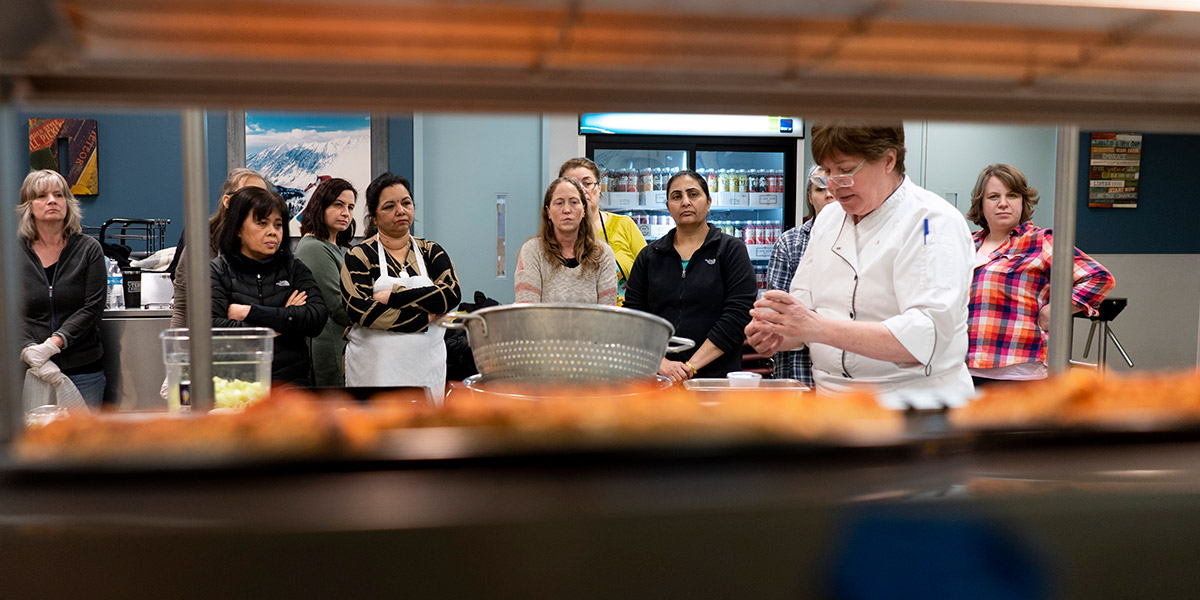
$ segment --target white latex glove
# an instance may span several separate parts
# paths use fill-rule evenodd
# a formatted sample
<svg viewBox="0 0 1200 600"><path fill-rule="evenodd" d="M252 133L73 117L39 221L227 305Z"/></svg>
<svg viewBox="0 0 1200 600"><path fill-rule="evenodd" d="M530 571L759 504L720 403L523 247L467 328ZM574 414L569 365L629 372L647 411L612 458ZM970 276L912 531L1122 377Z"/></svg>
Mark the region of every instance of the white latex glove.
<svg viewBox="0 0 1200 600"><path fill-rule="evenodd" d="M52 385L57 386L67 379L67 376L63 374L57 365L51 361L46 360L41 366L34 370L35 375L41 379Z"/></svg>
<svg viewBox="0 0 1200 600"><path fill-rule="evenodd" d="M47 340L39 344L27 346L22 350L21 355L22 360L32 368L36 370L43 366L51 357L61 352L61 348L49 338Z"/></svg>

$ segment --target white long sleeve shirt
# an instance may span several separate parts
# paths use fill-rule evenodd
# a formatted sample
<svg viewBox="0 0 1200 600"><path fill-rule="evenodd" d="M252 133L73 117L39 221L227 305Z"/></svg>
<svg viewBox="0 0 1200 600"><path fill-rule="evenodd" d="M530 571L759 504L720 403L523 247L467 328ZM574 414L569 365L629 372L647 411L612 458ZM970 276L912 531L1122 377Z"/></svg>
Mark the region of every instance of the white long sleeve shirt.
<svg viewBox="0 0 1200 600"><path fill-rule="evenodd" d="M881 206L855 223L836 201L822 210L812 229L808 250L802 259L789 292L825 318L883 323L920 364L900 364L872 359L823 344L810 344L816 388L826 392L843 392L858 384L869 384L881 391L926 388L971 395L973 388L966 366L968 302L971 282L973 243L964 217L944 199L912 183L907 175L899 187Z"/></svg>

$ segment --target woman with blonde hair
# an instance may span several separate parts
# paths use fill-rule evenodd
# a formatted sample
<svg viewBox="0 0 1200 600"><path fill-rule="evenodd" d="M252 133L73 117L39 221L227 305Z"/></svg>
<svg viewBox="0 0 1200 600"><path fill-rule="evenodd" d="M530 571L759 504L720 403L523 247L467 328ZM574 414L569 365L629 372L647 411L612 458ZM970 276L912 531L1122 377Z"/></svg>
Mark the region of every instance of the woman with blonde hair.
<svg viewBox="0 0 1200 600"><path fill-rule="evenodd" d="M81 209L62 174L49 170L30 172L20 189L20 203L17 208L19 237L22 243L22 283L24 298L21 358L38 377L53 385L62 384L64 377L69 379L89 406L97 409L102 402L106 383L102 361L103 354L99 326L106 299L106 274L102 249L98 241L82 234Z"/></svg>
<svg viewBox="0 0 1200 600"><path fill-rule="evenodd" d="M597 240L588 217L588 197L580 182L570 177L558 177L548 186L544 196L539 233L525 242L520 251L514 281L515 302L568 302L615 305L617 301L617 264L611 248Z"/></svg>

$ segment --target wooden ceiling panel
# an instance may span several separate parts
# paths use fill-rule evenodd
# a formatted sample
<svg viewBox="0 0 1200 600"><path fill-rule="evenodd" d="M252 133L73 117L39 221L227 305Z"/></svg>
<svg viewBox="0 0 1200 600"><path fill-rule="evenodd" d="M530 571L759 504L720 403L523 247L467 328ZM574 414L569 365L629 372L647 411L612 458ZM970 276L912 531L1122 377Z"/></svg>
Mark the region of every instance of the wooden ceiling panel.
<svg viewBox="0 0 1200 600"><path fill-rule="evenodd" d="M226 102L239 90L251 98L291 105L337 103L337 98L289 97L285 91L328 80L354 89L353 102L415 108L438 96L483 87L490 91L467 99L443 97L444 105L485 109L574 110L593 100L610 107L668 110L715 107L727 112L751 112L779 106L885 112L897 96L933 116L964 111L1027 112L1032 119L1066 106L1108 118L1130 107L1145 107L1156 119L1171 112L1186 120L1200 113L1200 14L1165 11L1029 7L998 1L922 0L850 0L834 3L811 0L703 0L682 10L670 0L60 0L56 3L68 17L70 60L38 53L0 57L0 75L20 79L19 94L32 101L61 97L74 80L85 93L108 98L180 99L188 89L188 102ZM422 90L421 94L393 97L393 85ZM231 74L245 75L247 83L228 91ZM828 89L817 98L804 88L814 82Z"/></svg>

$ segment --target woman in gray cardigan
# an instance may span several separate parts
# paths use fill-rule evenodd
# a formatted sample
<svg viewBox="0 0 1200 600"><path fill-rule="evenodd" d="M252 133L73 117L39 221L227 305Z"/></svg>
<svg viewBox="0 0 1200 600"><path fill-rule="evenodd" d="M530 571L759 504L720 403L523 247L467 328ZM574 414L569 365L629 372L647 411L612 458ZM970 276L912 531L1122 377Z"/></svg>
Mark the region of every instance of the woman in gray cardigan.
<svg viewBox="0 0 1200 600"><path fill-rule="evenodd" d="M21 187L18 213L18 235L22 241L21 273L24 296L21 358L38 377L56 386L65 377L70 379L90 407L97 408L102 404L106 381L102 361L103 355L99 327L106 300L106 275L102 248L97 240L82 234L81 209L62 175L49 169L29 173Z"/></svg>
<svg viewBox="0 0 1200 600"><path fill-rule="evenodd" d="M311 352L315 376L315 385L321 387L344 387L344 356L346 344L345 334L349 321L340 290L340 275L345 248L349 247L354 231L353 212L358 194L349 182L343 179L332 178L319 183L301 214L301 238L294 253L313 273L328 310L329 317L321 334L312 339Z"/></svg>

